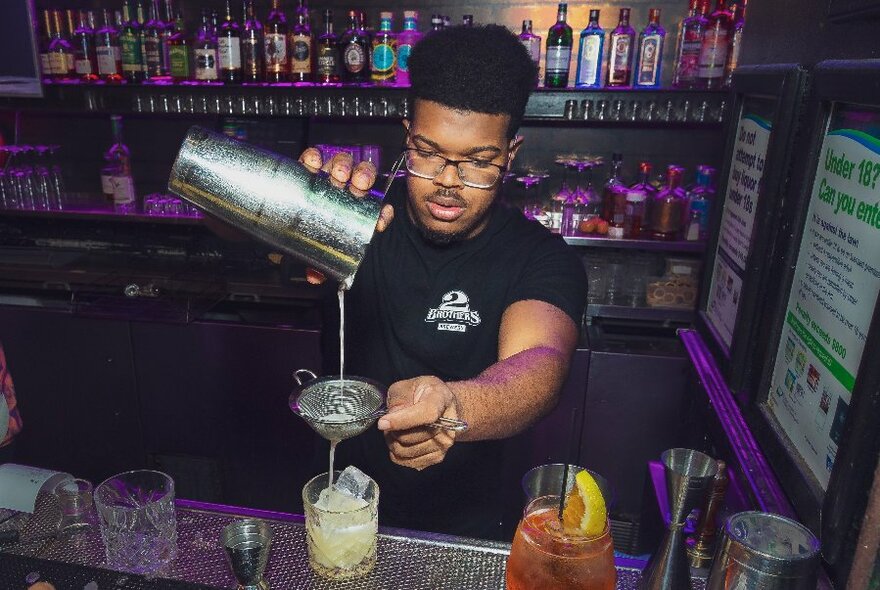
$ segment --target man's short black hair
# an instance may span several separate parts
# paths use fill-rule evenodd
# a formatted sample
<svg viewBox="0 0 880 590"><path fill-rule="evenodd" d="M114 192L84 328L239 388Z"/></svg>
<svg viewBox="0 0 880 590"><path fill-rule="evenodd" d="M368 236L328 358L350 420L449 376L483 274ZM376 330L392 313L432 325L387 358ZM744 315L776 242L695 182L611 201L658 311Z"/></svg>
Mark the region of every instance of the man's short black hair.
<svg viewBox="0 0 880 590"><path fill-rule="evenodd" d="M513 138L522 120L530 93L536 86L537 70L526 49L513 33L498 24L470 27L458 26L430 33L415 46L409 59L411 105L418 99L428 100L456 109L480 113L509 115L508 137Z"/></svg>

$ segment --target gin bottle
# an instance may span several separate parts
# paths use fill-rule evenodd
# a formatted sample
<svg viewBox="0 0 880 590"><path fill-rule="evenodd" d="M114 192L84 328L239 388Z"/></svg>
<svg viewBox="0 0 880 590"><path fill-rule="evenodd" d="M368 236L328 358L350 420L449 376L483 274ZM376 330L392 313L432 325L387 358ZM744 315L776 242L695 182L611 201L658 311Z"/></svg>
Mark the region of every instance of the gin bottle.
<svg viewBox="0 0 880 590"><path fill-rule="evenodd" d="M652 8L649 12L649 22L639 36L638 60L635 77L635 87L659 87L662 67L662 53L666 32L659 23L660 9Z"/></svg>
<svg viewBox="0 0 880 590"><path fill-rule="evenodd" d="M571 54L573 39L571 27L566 23L567 11L567 3L559 3L557 21L550 29L548 33L546 48L544 86L554 88L563 88L567 86L568 80Z"/></svg>
<svg viewBox="0 0 880 590"><path fill-rule="evenodd" d="M592 9L589 14L589 24L581 31L580 36L575 86L585 88L596 88L601 86L601 71L603 59L604 39L605 32L599 25L600 10Z"/></svg>

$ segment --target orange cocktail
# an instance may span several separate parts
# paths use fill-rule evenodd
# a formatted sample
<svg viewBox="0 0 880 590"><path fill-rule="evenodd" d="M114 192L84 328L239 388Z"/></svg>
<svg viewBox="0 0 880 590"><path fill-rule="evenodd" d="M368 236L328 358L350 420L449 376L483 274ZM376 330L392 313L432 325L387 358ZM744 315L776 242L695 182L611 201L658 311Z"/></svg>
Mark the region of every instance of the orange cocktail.
<svg viewBox="0 0 880 590"><path fill-rule="evenodd" d="M564 527L558 516L559 496L544 496L529 503L516 531L507 565L506 581L509 590L531 590L542 589L565 590L614 590L616 582L612 540L607 522L603 532L597 536L584 536L579 531Z"/></svg>

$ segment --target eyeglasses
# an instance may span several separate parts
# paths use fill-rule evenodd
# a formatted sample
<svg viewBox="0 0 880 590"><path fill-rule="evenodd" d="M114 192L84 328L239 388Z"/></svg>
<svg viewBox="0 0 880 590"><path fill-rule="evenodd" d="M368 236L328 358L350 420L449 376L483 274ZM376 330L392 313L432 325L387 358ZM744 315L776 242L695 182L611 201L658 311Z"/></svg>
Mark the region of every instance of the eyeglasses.
<svg viewBox="0 0 880 590"><path fill-rule="evenodd" d="M464 185L472 188L487 189L495 185L505 170L504 166L495 163L473 160L453 160L431 151L418 148L405 147L404 151L406 168L410 174L424 179L433 180L443 172L447 165L455 165L460 180Z"/></svg>

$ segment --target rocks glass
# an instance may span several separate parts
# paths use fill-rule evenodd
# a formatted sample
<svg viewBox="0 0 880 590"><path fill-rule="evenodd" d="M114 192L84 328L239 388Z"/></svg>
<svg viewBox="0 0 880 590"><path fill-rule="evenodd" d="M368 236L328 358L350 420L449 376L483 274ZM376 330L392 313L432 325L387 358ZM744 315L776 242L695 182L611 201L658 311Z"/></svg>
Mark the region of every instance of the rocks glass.
<svg viewBox="0 0 880 590"><path fill-rule="evenodd" d="M177 541L174 482L168 475L158 471L138 470L121 473L109 478L97 486L93 498L97 507L102 538L105 546L107 566L112 569L139 574L154 575L168 572L177 552Z"/></svg>

